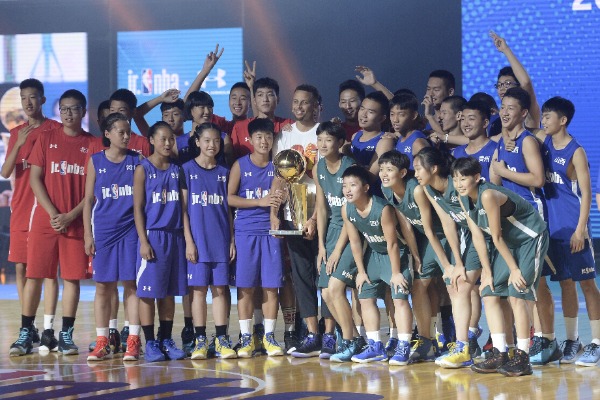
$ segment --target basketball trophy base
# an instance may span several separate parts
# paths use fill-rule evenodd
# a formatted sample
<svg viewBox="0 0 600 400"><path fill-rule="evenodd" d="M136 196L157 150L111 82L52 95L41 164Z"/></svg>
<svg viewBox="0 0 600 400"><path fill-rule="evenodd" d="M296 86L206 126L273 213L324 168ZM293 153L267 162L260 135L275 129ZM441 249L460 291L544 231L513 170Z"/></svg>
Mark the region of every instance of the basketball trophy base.
<svg viewBox="0 0 600 400"><path fill-rule="evenodd" d="M269 230L269 234L275 236L301 236L303 235L303 231L301 230Z"/></svg>

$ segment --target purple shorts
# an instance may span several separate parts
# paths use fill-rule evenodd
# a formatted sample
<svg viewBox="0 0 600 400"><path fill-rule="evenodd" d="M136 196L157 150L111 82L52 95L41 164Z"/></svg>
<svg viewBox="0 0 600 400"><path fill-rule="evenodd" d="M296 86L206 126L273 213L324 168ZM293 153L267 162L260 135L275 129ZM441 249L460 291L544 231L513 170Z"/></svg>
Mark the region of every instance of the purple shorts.
<svg viewBox="0 0 600 400"><path fill-rule="evenodd" d="M93 281L102 283L109 282L125 281L136 280L136 254L133 250L136 248L138 240L137 233L134 228L131 233L112 245L96 250L96 253L92 260L93 272Z"/></svg>
<svg viewBox="0 0 600 400"><path fill-rule="evenodd" d="M187 264L187 283L190 287L195 286L204 287L212 285L217 286L229 286L229 262L199 262L195 264L188 261Z"/></svg>
<svg viewBox="0 0 600 400"><path fill-rule="evenodd" d="M278 288L283 287L283 243L282 239L275 238L269 235L250 235L236 234L235 238L237 255L231 284L237 287L246 288L260 287L269 288Z"/></svg>
<svg viewBox="0 0 600 400"><path fill-rule="evenodd" d="M137 295L141 298L149 298L160 299L170 296L185 296L188 292L188 288L186 278L186 271L185 242L182 230L174 231L151 230L147 232L150 244L154 251L155 259L151 260L142 260L139 254L139 241L138 245L137 268Z"/></svg>

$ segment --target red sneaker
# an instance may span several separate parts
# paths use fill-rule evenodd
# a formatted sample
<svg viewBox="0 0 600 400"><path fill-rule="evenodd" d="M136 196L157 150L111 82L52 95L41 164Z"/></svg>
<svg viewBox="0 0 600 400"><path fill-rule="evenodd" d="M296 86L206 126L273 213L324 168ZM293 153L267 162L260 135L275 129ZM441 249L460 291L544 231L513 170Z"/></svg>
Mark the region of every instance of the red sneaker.
<svg viewBox="0 0 600 400"><path fill-rule="evenodd" d="M137 361L139 360L141 344L140 337L137 335L129 335L127 341L127 349L124 355L123 361Z"/></svg>
<svg viewBox="0 0 600 400"><path fill-rule="evenodd" d="M87 358L87 361L102 361L106 359L111 357L111 352L109 344L109 338L102 336L98 336L96 341L96 345L94 349Z"/></svg>

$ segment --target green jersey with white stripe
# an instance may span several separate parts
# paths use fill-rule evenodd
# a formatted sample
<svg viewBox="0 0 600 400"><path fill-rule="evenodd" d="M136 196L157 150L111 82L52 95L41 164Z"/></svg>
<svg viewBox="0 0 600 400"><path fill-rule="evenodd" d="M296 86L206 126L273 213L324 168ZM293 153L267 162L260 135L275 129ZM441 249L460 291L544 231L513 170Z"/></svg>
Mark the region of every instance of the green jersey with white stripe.
<svg viewBox="0 0 600 400"><path fill-rule="evenodd" d="M387 243L382 229L381 221L383 210L388 205L385 200L377 196L371 196L372 202L369 214L364 218L360 216L354 204L350 203L346 203L346 215L348 219L365 238L369 246L374 251L383 254L387 254Z"/></svg>
<svg viewBox="0 0 600 400"><path fill-rule="evenodd" d="M536 238L547 229L546 223L530 203L517 194L506 188L485 181L481 181L478 186L478 196L475 205L468 196L460 196L460 201L468 213L471 219L486 233L490 234L488 218L486 212L481 203L481 197L484 192L489 189L495 190L507 196L509 202L514 203L514 210L510 216L501 216L501 222L502 236L508 247L513 248L519 247L526 241Z"/></svg>

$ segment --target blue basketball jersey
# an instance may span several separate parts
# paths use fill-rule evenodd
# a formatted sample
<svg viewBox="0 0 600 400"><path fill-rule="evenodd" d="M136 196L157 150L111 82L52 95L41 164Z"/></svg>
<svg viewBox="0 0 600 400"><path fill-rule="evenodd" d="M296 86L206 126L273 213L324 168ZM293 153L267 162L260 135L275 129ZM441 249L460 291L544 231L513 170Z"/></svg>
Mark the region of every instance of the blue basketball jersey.
<svg viewBox="0 0 600 400"><path fill-rule="evenodd" d="M238 159L238 163L240 170L240 181L237 195L242 198L249 199L258 199L268 196L274 176L274 168L272 162L269 162L267 166L262 168L255 165L250 158L249 154ZM236 210L234 224L235 231L253 235L268 235L270 227L270 207L252 207L250 208L240 208Z"/></svg>
<svg viewBox="0 0 600 400"><path fill-rule="evenodd" d="M368 167L371 162L376 151L376 147L382 136L385 132L381 132L374 137L369 140L363 142L359 140L362 138L364 132L360 129L355 135L351 143L351 150L354 158L358 164L363 166Z"/></svg>
<svg viewBox="0 0 600 400"><path fill-rule="evenodd" d="M414 130L408 137L403 140L402 135L399 139L396 144L396 150L408 156L410 161L410 169L413 170L413 161L414 157L413 154L413 150L414 142L419 139L423 139L427 140L427 136L422 132L418 130Z"/></svg>
<svg viewBox="0 0 600 400"><path fill-rule="evenodd" d="M506 150L503 137L501 137L497 145L498 157L498 161L505 161L507 168L518 173L528 173L529 171L525 162L525 157L523 153L523 143L526 137L531 137L535 138L529 131L525 130L516 138L514 150L510 151ZM540 189L521 185L509 180L502 178L502 186L520 195L526 200L543 216L545 215L543 196Z"/></svg>
<svg viewBox="0 0 600 400"><path fill-rule="evenodd" d="M194 158L194 151L190 148L189 144L189 140L192 132L189 132L182 135L176 137L176 143L178 151L178 162L181 166ZM223 166L227 167L224 152L224 138L228 135L224 132L221 132L220 148L219 152L216 157L218 163Z"/></svg>
<svg viewBox="0 0 600 400"><path fill-rule="evenodd" d="M495 151L497 147L497 143L491 140L489 140L480 150L472 154L467 153L466 149L468 145L464 145L456 147L453 151L453 155L455 158L472 157L478 160L481 165L482 169L481 175L486 181L490 182L489 172L494 151Z"/></svg>
<svg viewBox="0 0 600 400"><path fill-rule="evenodd" d="M91 155L96 175L94 190L95 201L92 211L92 229L96 248L101 249L117 242L135 230L135 225L133 215L133 192L134 172L136 167L140 162L140 157L137 152L128 150L124 160L119 163L110 162L103 151Z"/></svg>
<svg viewBox="0 0 600 400"><path fill-rule="evenodd" d="M188 212L192 236L197 247L199 262L229 262L229 249L231 240L227 196L227 189L228 169L220 165L210 170L201 167L195 160L191 160L182 166L188 191Z"/></svg>
<svg viewBox="0 0 600 400"><path fill-rule="evenodd" d="M182 217L182 211L180 199L180 188L184 187L183 172L180 166L171 163L166 170L161 170L157 168L147 159L143 159L140 164L144 169L146 175L145 180L145 186L146 202L145 206L146 226L146 230L178 230L183 228Z"/></svg>
<svg viewBox="0 0 600 400"><path fill-rule="evenodd" d="M551 136L547 136L544 142L544 158L546 181L544 188L544 192L548 214L548 225L550 238L569 242L571 237L577 226L580 213L581 197L581 193L578 181L569 179L567 172L570 163L576 150L581 147L574 137L563 149L556 149L553 144ZM591 226L588 218L588 231L591 237Z"/></svg>

